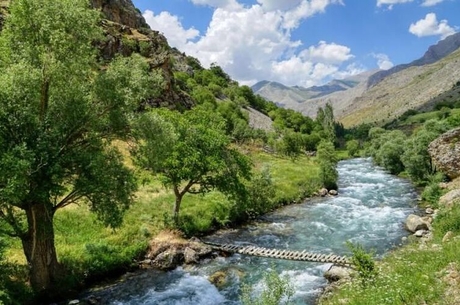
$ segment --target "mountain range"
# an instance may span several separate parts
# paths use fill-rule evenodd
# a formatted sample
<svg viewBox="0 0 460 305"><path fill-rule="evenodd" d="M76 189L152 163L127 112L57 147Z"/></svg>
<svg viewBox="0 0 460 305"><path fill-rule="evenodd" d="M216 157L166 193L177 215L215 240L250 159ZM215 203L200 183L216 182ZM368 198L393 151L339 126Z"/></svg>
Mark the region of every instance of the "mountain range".
<svg viewBox="0 0 460 305"><path fill-rule="evenodd" d="M363 123L383 123L393 119L410 109L427 109L441 101L447 102L460 97L460 32L448 37L429 48L422 57L407 64L398 65L388 70L372 70L341 80L334 80L325 85L306 88L297 86L289 87L276 82L262 81L256 84L252 88L254 92L286 108L297 110L308 116L315 117L318 107L324 107L328 102L333 106L335 115L345 126L351 126Z"/></svg>

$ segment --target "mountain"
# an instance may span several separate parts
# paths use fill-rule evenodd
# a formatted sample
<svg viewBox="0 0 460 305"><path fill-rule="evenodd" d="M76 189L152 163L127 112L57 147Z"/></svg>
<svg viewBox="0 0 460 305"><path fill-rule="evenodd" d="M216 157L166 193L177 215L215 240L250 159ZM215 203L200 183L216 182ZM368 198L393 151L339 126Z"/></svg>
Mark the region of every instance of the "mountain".
<svg viewBox="0 0 460 305"><path fill-rule="evenodd" d="M380 71L371 76L368 81L368 87L372 87L378 83L386 77L403 70L411 67L418 66L422 66L431 64L445 57L455 51L460 47L460 32L449 36L443 40L439 41L436 45L430 46L429 48L422 57L407 64L398 65L390 69Z"/></svg>
<svg viewBox="0 0 460 305"><path fill-rule="evenodd" d="M295 86L289 87L277 82L263 81L259 82L252 86L254 93L258 94L286 108L297 109L302 108L300 104L308 100L326 96L335 92L344 91L354 87L361 83L363 79L367 79L366 74L362 75L357 75L341 80L334 80L322 86L315 86L307 88L300 86Z"/></svg>
<svg viewBox="0 0 460 305"><path fill-rule="evenodd" d="M438 102L447 102L457 99L460 95L460 33L452 35L432 46L425 52L424 56L407 64L399 65L384 71L368 71L356 76L342 80L335 80L323 86L306 88L296 87L288 87L281 84L273 86L271 82L266 81L256 84L253 88L254 92L284 107L300 111L304 114L312 117L316 115L318 107L324 107L326 103L330 103L334 108L334 114L346 127L363 123L384 123L393 119L410 109L430 109Z"/></svg>
<svg viewBox="0 0 460 305"><path fill-rule="evenodd" d="M276 82L262 81L252 86L252 90L263 97L274 102L279 105L284 107L300 111L309 116L315 116L318 107L323 107L329 100L335 96L342 98L352 92L362 92L366 86L369 76L376 72L375 70L366 72L340 80L334 80L322 86L315 86L307 88L299 86L289 87ZM358 94L352 94L353 98ZM336 107L334 110L337 111Z"/></svg>

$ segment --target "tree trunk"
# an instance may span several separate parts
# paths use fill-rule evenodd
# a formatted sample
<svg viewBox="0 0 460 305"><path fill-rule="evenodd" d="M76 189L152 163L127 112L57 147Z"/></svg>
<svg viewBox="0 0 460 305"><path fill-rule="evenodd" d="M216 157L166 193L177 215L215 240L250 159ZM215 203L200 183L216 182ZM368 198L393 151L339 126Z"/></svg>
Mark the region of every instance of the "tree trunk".
<svg viewBox="0 0 460 305"><path fill-rule="evenodd" d="M40 296L48 295L55 284L56 284L59 271L59 265L57 258L54 241L53 212L50 206L42 203L32 204L26 211L28 226L28 233L22 238L22 242L25 255L30 268L30 283L35 292Z"/></svg>
<svg viewBox="0 0 460 305"><path fill-rule="evenodd" d="M181 202L183 195L178 193L176 193L176 196L174 208L174 222L176 226L179 225L179 214Z"/></svg>

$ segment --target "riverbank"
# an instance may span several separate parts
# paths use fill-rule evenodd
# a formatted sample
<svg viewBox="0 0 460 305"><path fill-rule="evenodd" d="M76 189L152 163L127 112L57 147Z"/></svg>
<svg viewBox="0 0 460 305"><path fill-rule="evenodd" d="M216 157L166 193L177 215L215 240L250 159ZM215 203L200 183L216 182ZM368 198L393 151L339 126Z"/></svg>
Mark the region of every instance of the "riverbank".
<svg viewBox="0 0 460 305"><path fill-rule="evenodd" d="M55 217L56 246L59 259L69 271L69 276L61 283L70 298L89 283L99 282L137 268L137 262L143 260L150 240L160 232L171 227L172 204L174 200L174 195L162 187L160 181L140 172L141 186L136 195L136 202L126 214L123 225L115 231L104 227L84 205L62 210ZM268 169L274 193L272 205L268 207L267 211L283 205L300 202L302 198L310 196L320 188L317 165L313 157L300 156L294 160L265 153L253 148L244 148L254 162L256 174ZM181 213L183 227L188 234L204 234L219 228L231 226L228 215L233 203L220 193L212 192L204 196L188 195L184 197ZM15 240L8 240L8 249L6 255L10 263L20 269L26 269L25 262L20 243ZM26 282L25 271L17 276L19 281Z"/></svg>
<svg viewBox="0 0 460 305"><path fill-rule="evenodd" d="M363 284L360 278L339 286L328 298L323 298L319 304L324 305L353 304L379 305L392 304L444 304L449 305L460 304L460 252L460 207L458 207L460 190L460 178L445 186L450 195L441 198L436 208L440 208L438 214L434 219L432 233L425 238L409 240L404 246L393 251L377 262L377 276Z"/></svg>
<svg viewBox="0 0 460 305"><path fill-rule="evenodd" d="M341 161L339 168L341 191L338 197L314 198L305 203L285 206L237 229L222 230L207 237L207 241L219 243L232 243L240 245L256 245L261 247L348 255L345 241L351 238L357 242L367 241L369 246L378 248L379 253L384 253L394 246L406 233L399 224L413 211L411 204L417 196L406 180L391 176L376 167L367 159ZM155 275L155 280L142 273L133 275L114 286L110 285L111 301L129 305L142 303L153 304L238 304L242 284L249 285L259 291L263 288L261 281L266 271L273 270L282 276L288 276L295 288L294 304L314 304L320 289L327 283L322 274L327 270L328 265L315 263L299 262L256 257L235 254L227 258L207 259L197 265L189 265L167 272L147 270L146 274ZM107 295L105 290L92 295L95 297ZM389 204L381 205L386 200Z"/></svg>

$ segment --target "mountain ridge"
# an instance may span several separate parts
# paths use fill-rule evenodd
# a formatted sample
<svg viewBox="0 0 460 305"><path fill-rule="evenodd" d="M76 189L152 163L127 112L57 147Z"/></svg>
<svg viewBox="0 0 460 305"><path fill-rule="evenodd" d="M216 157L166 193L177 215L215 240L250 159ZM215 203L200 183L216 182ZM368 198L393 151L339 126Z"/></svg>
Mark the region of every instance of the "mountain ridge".
<svg viewBox="0 0 460 305"><path fill-rule="evenodd" d="M321 95L300 96L295 94L300 90L296 87L288 87L291 91L284 89L282 97L275 88L269 88L270 82L264 82L260 89L254 92L265 98L285 107L299 111L308 116L315 117L318 107L324 107L328 102L333 106L336 117L346 126L356 125L364 122L369 123L375 123L390 120L410 109L427 109L434 106L438 101L445 101L449 98L453 99L460 94L460 88L455 86L460 80L460 33L456 33L439 42L435 45L430 46L422 57L407 64L398 65L389 70L367 71L359 75L359 81L352 84L344 90L333 85L340 82L347 84L350 78L332 81L324 86L305 88L311 93L320 88L329 88L331 92Z"/></svg>

